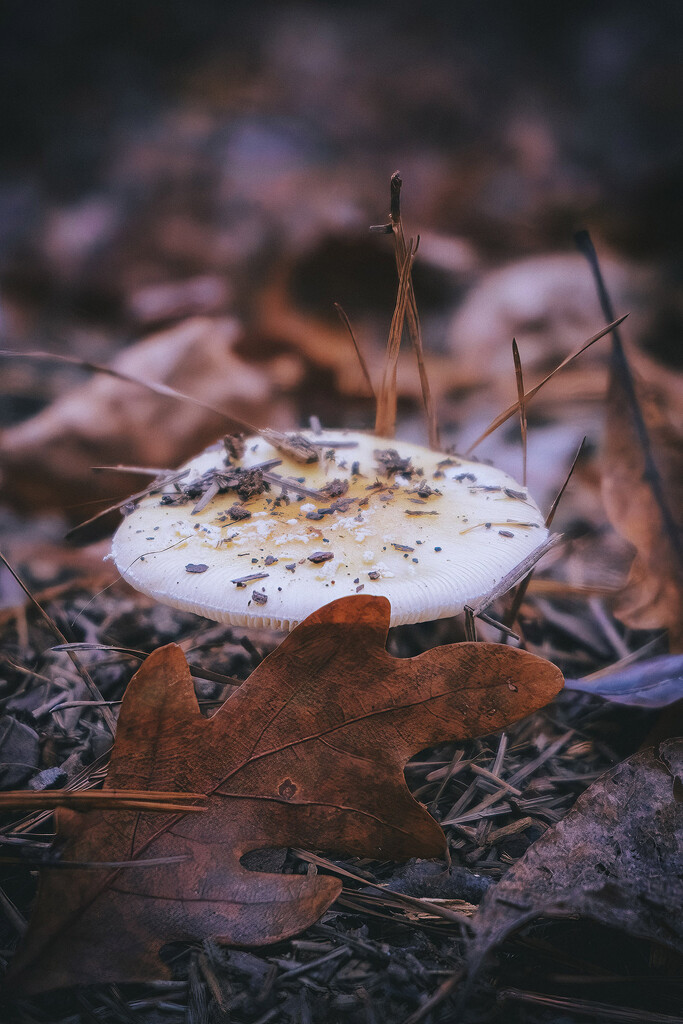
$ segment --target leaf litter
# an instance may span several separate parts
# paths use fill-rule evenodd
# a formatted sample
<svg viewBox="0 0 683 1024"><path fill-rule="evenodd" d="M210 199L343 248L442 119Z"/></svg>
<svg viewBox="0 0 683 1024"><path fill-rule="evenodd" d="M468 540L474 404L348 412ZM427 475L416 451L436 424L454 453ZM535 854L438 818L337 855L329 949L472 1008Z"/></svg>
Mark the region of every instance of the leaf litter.
<svg viewBox="0 0 683 1024"><path fill-rule="evenodd" d="M597 723L611 721L596 710L592 699L587 697L569 707L562 698L550 715L568 727L558 730L543 713L505 732L500 740L490 746L485 740L465 743L469 757L447 746L441 751L442 763L421 765L418 759L415 770L422 781L415 790L420 796L430 796L430 809L443 824L449 847L460 861L477 868L486 878L495 879L503 875L509 864L553 822L562 819L575 794L619 756L604 740L585 739ZM180 983L189 1013L205 1013L207 989L220 1005L227 1004L217 977L235 975L230 968L231 959L237 975L249 964L243 977L263 982L264 968L272 979L273 968L302 981L310 974L318 980L305 998L299 988L290 999L278 1004L284 1014L310 1016L309 998L328 979L336 985L336 976L350 963L353 972L356 954L372 956L373 945L367 931L364 938L350 935L346 921L333 911L330 924L313 925L314 939L290 940L293 957L309 943L320 954L292 969L289 958L269 957L270 967L251 953L218 951L210 939L204 940L198 953L193 954L187 970L188 984ZM420 1020L439 1010L440 1003L458 987L461 972L452 973L456 964L462 961L462 951L449 935L445 957L438 954L438 926L423 907L419 915L410 918L410 927L426 934L420 953L430 965L426 975L415 956L404 961L402 978L395 977L386 992L389 1007L399 989L405 997L400 1006L416 1006L409 1020ZM386 895L372 910L367 892L341 895L337 905L365 915L368 921L375 919L401 927L395 896ZM87 787L102 781L102 757L92 762L93 769L73 765L62 777ZM34 815L5 831L6 841L19 840L46 820L46 815ZM280 1013L268 1000L274 991L285 992L286 980L271 982L260 987L267 1019ZM334 995L335 1011L344 1012L358 1005L357 998L341 990ZM595 655L578 619L572 627L579 642L579 655ZM335 936L344 935L341 945L325 950L324 929L337 929ZM525 617L525 643L533 649L533 629ZM549 625L562 631L569 619L556 615ZM236 1009L245 1008L246 989L236 995ZM571 771L585 757L589 762L587 771ZM134 1000L118 1006L126 1014L135 1004ZM24 930L18 917L8 910L19 931ZM563 659L550 639L550 648L555 658ZM519 402L503 414L510 417L519 407ZM448 885L444 883L442 901L448 900ZM31 780L39 788L42 771ZM448 976L435 990L434 985L439 976ZM387 868L381 865L376 870L380 878ZM455 786L457 794L455 802L449 794ZM619 745L619 730L611 737ZM585 651L580 650L585 639L589 643ZM356 869L364 871L362 858ZM407 307L404 282L404 298L398 297ZM577 713L582 725L577 732ZM527 604L523 609L528 617L530 608ZM444 876L452 879L453 869ZM403 275L409 285L409 273ZM408 778L414 772L409 765ZM447 798L451 806L443 807Z"/></svg>

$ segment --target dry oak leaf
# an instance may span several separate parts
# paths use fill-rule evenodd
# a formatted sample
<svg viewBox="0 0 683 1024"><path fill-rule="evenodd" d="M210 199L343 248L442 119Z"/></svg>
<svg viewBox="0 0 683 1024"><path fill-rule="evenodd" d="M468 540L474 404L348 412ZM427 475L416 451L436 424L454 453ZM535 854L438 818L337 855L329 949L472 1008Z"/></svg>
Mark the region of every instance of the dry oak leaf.
<svg viewBox="0 0 683 1024"><path fill-rule="evenodd" d="M244 868L239 861L251 849L293 845L396 860L444 855L446 848L442 830L407 789L402 768L411 755L435 743L493 732L545 705L563 687L560 670L537 656L498 644L464 643L440 647L412 659L396 659L385 651L391 606L385 598L359 595L343 598L321 608L299 625L209 720L200 715L185 657L175 644L154 651L131 681L123 701L106 788L208 793L208 811L183 816L123 811L58 812L58 838L65 861L130 860L185 855L187 860L171 865L42 872L36 909L9 976L13 990L27 993L94 981L137 981L169 975L157 954L163 943L212 937L226 944L261 945L292 935L316 921L340 893L340 882L330 876L257 874Z"/></svg>

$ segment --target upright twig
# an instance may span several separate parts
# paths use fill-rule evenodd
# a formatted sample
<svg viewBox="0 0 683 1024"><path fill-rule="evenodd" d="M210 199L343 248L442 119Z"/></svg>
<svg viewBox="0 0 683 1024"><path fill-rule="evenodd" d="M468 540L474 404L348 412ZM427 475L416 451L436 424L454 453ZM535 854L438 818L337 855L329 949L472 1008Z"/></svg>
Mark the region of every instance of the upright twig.
<svg viewBox="0 0 683 1024"><path fill-rule="evenodd" d="M390 328L383 376L377 403L375 433L379 436L392 438L395 432L397 401L397 365L403 329L410 277L414 255L412 239L408 247L405 260L400 269L396 304Z"/></svg>
<svg viewBox="0 0 683 1024"><path fill-rule="evenodd" d="M662 522L679 574L683 575L683 541L666 497L661 476L654 458L650 439L637 395L633 376L618 329L612 331L610 395L620 394L628 408L633 422L638 443L642 453L644 466L643 478L649 485L660 512ZM575 240L579 251L585 256L592 272L604 316L608 320L614 320L612 302L604 281L597 254L589 232L584 230L576 233Z"/></svg>
<svg viewBox="0 0 683 1024"><path fill-rule="evenodd" d="M428 423L429 445L434 450L441 450L437 416L430 389L424 358L421 328L412 279L408 283L408 293L405 314L409 335L417 361L424 407ZM372 226L371 231L382 233L391 233L394 239L395 255L398 273L400 277L406 259L407 249L400 211L400 196L402 180L398 171L391 176L390 197L390 223L383 225Z"/></svg>
<svg viewBox="0 0 683 1024"><path fill-rule="evenodd" d="M408 299L406 309L406 318L409 335L417 361L424 405L428 423L429 445L433 450L440 450L440 442L437 415L432 397L425 365L421 329L412 279L408 282ZM395 248L396 263L399 271L406 257L406 246L400 210L400 196L402 185L402 180L399 173L395 172L391 179L391 200L390 215Z"/></svg>

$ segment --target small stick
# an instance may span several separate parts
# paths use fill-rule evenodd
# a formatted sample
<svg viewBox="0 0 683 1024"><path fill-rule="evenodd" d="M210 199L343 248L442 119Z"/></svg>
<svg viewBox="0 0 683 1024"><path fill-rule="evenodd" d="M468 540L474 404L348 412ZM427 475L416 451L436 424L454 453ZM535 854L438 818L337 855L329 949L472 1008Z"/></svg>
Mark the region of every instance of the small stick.
<svg viewBox="0 0 683 1024"><path fill-rule="evenodd" d="M581 442L567 474L566 478L551 506L547 514L545 521L546 528L550 528L555 516L557 509L575 469L578 460L583 450L586 440L586 436L584 436Z"/></svg>
<svg viewBox="0 0 683 1024"><path fill-rule="evenodd" d="M328 496L323 491L308 488L291 478L283 477L271 472L262 472L263 479L282 488L282 489L307 496L317 500L327 500Z"/></svg>
<svg viewBox="0 0 683 1024"><path fill-rule="evenodd" d="M193 508L191 514L194 515L199 514L213 499L218 493L220 489L220 484L218 480L214 479L202 496L197 502Z"/></svg>
<svg viewBox="0 0 683 1024"><path fill-rule="evenodd" d="M436 991L423 1002L420 1007L403 1020L400 1024L418 1024L431 1014L433 1010L452 994L457 988L463 978L465 973L462 967L440 984ZM457 1018L450 1018L454 1020Z"/></svg>
<svg viewBox="0 0 683 1024"><path fill-rule="evenodd" d="M346 327L350 336L360 366L371 395L377 401L377 396L364 357L359 346L347 314L339 303L335 302L334 307L339 317Z"/></svg>
<svg viewBox="0 0 683 1024"><path fill-rule="evenodd" d="M553 1009L555 1020L561 1011L573 1011L572 1016L580 1015L623 1024L683 1024L683 1017L656 1012L608 1003L562 996L552 996L537 992L526 991L507 987L498 993L498 1000L501 1004L510 1001Z"/></svg>
<svg viewBox="0 0 683 1024"><path fill-rule="evenodd" d="M525 395L522 366L516 339L513 338L512 345L512 350L515 369L519 409L523 462L523 471L522 482L525 489L527 485L527 420L525 402Z"/></svg>
<svg viewBox="0 0 683 1024"><path fill-rule="evenodd" d="M388 890L384 887L374 882L353 873L333 862L319 855L299 849L292 849L292 853L300 859L361 884L365 887L371 887L378 890L383 896L389 896L395 901L425 912L431 915L438 916L469 929L469 923L464 915L437 904L430 903L425 900L392 890Z"/></svg>

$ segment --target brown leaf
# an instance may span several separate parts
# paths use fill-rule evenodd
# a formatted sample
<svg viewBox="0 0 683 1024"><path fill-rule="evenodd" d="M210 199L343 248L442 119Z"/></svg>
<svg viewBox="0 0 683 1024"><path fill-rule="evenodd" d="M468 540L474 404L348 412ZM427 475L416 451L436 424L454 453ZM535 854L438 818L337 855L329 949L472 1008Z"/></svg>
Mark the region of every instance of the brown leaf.
<svg viewBox="0 0 683 1024"><path fill-rule="evenodd" d="M202 399L195 404L154 393L138 385L100 373L80 387L64 395L34 417L0 433L0 476L5 501L21 509L67 507L70 515L81 521L91 509L75 508L78 504L102 498L108 505L140 488L140 476L92 473L92 466L122 462L136 466L174 467L231 427L227 414L261 424L289 426L289 410L273 394L280 385L275 362L258 366L242 357L237 347L245 341L236 321L224 318L195 317L124 349L112 362L113 370Z"/></svg>
<svg viewBox="0 0 683 1024"><path fill-rule="evenodd" d="M608 395L606 434L603 462L602 493L606 510L616 530L636 547L636 553L627 584L614 610L625 624L639 629L669 627L672 650L683 650L683 568L680 557L683 504L683 434L668 413L671 403L659 380L656 384L652 378L648 385L635 381L637 395L650 442L653 460L661 480L664 499L673 517L672 530L668 529L652 486L651 474L638 439L637 430L619 377L613 370ZM639 361L640 369L648 369L642 357ZM672 532L678 535L678 552Z"/></svg>
<svg viewBox="0 0 683 1024"><path fill-rule="evenodd" d="M683 906L683 803L680 792L683 769L683 739L675 739L638 753L609 771L587 789L564 819L546 832L486 895L474 920L476 935L470 951L470 980L489 952L524 925L537 917L570 918L578 915L683 952L683 918L673 909Z"/></svg>
<svg viewBox="0 0 683 1024"><path fill-rule="evenodd" d="M328 876L254 874L240 865L240 857L257 848L293 845L382 858L437 857L445 853L444 833L406 788L402 767L412 754L436 742L492 732L544 705L563 685L559 670L536 656L500 645L467 643L441 647L411 659L395 659L384 650L391 610L387 599L361 596L340 599L312 614L270 655L209 721L200 715L185 658L174 644L155 651L132 680L122 706L106 788L207 793L208 811L190 816L121 812L59 813L58 834L63 857L69 861L130 860L186 855L187 862L159 867L71 871L66 886L58 871L43 871L36 910L11 974L14 989L30 992L98 980L141 980L168 974L156 954L163 942L214 937L225 943L260 945L288 936L315 922L340 892L340 882Z"/></svg>

